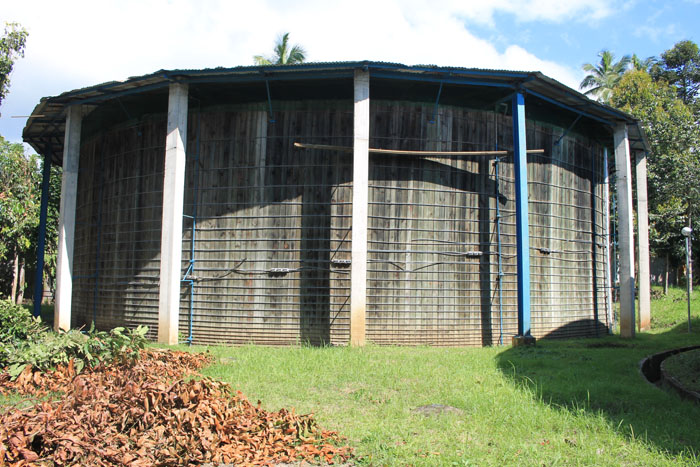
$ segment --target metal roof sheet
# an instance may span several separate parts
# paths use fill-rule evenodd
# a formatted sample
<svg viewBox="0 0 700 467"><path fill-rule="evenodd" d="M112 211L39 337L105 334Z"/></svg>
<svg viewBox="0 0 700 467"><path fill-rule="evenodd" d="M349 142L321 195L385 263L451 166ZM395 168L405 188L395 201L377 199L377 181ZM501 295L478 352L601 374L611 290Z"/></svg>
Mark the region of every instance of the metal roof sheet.
<svg viewBox="0 0 700 467"><path fill-rule="evenodd" d="M172 82L198 83L249 82L276 80L333 79L352 76L355 69L365 69L370 71L370 76L385 79L412 79L424 81L445 82L476 86L496 86L518 90L605 124L628 123L630 131L631 150L648 151L649 145L637 119L621 111L590 99L583 94L539 72L421 65L409 66L397 63L372 61L353 61L349 62L324 62L287 65L245 66L193 69L159 70L150 74L129 78L123 81L112 81L63 93L57 96L42 98L29 118L23 132L23 139L42 155L51 154L54 161L60 164L62 159L66 112L66 107L77 104L93 106L118 97L167 87Z"/></svg>

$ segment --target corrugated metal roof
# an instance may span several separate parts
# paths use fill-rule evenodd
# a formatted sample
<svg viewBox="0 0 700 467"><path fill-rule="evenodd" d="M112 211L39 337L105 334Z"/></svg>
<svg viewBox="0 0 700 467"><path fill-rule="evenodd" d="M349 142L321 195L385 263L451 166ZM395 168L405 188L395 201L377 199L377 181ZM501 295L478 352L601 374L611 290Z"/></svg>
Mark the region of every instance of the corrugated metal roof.
<svg viewBox="0 0 700 467"><path fill-rule="evenodd" d="M150 74L129 78L123 81L112 81L63 93L57 96L42 98L28 120L23 132L23 139L41 154L52 154L53 160L60 164L62 157L66 107L77 104L93 106L118 97L167 87L172 82L196 83L261 82L272 80L288 81L311 79L334 79L351 76L355 69L367 69L374 78L391 79L409 79L479 86L496 86L518 90L605 124L628 123L630 130L630 143L633 150L648 151L649 146L638 121L630 115L590 99L583 94L539 72L417 65L409 66L397 63L372 61L356 61L352 62L326 62L283 65L222 67L206 69L159 70Z"/></svg>

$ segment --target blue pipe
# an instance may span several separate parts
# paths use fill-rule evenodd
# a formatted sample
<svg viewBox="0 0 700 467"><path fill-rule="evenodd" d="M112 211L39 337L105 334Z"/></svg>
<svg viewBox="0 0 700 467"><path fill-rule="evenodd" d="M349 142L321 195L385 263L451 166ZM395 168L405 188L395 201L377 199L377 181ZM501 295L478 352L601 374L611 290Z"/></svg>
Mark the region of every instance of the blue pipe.
<svg viewBox="0 0 700 467"><path fill-rule="evenodd" d="M513 139L516 205L517 266L518 300L518 336L529 336L531 332L530 299L530 269L529 244L528 195L526 135L525 102L523 94L519 92L513 96L512 104L513 122Z"/></svg>
<svg viewBox="0 0 700 467"><path fill-rule="evenodd" d="M44 162L42 174L42 189L41 194L40 217L37 246L37 263L34 292L33 315L39 318L41 311L41 305L43 293L43 276L45 253L45 242L46 234L47 214L49 197L51 166L51 153L47 152L44 156Z"/></svg>
<svg viewBox="0 0 700 467"><path fill-rule="evenodd" d="M500 177L500 170L499 166L500 158L496 156L495 161L495 176L496 194L495 198L496 204L496 223L498 252L498 281L499 303L499 345L503 345L503 321L502 298L502 283L504 275L502 267L502 252L501 237L500 220L501 216L500 211L500 204L499 197L500 189L499 185ZM498 150L498 144L496 144L496 150Z"/></svg>

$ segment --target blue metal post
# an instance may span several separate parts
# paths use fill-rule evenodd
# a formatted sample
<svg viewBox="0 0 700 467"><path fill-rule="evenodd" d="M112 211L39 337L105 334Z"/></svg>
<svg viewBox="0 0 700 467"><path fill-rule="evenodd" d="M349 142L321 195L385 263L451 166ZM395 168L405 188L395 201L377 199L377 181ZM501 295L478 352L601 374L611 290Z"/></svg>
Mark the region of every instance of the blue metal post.
<svg viewBox="0 0 700 467"><path fill-rule="evenodd" d="M35 281L34 294L34 302L33 313L35 317L40 316L43 291L43 277L47 215L49 196L51 165L51 153L47 152L44 156L40 213L40 220L37 247L37 260Z"/></svg>
<svg viewBox="0 0 700 467"><path fill-rule="evenodd" d="M514 164L516 197L516 225L517 247L517 272L518 294L518 336L530 336L531 330L530 303L530 279L528 201L527 162L526 137L525 104L523 93L517 92L512 99Z"/></svg>

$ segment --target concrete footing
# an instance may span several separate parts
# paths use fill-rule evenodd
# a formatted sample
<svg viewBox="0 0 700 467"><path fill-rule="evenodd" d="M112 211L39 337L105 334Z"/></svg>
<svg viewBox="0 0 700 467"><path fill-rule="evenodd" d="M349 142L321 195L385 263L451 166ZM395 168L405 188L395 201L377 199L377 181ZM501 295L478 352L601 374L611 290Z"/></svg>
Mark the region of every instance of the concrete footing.
<svg viewBox="0 0 700 467"><path fill-rule="evenodd" d="M520 336L513 336L512 341L512 347L536 345L536 338L530 335L522 335Z"/></svg>

